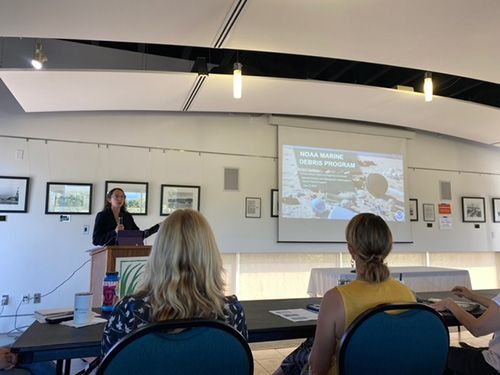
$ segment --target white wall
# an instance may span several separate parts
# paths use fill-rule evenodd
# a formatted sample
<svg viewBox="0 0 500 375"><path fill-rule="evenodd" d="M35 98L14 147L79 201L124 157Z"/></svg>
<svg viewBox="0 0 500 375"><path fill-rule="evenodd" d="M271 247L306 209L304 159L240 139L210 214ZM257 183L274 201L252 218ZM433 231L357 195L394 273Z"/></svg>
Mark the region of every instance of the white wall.
<svg viewBox="0 0 500 375"><path fill-rule="evenodd" d="M0 85L0 175L29 176L31 180L28 214L7 214L7 222L0 222L0 294L9 294L12 302L3 310L3 316L15 315L22 293L49 292L89 258L85 250L91 247L91 235L83 235L83 225L92 227L95 215L102 207L105 180L146 181L150 183L148 216L136 216L139 227L147 227L162 219L159 214L161 184L201 185L201 210L211 222L223 252L228 276L229 291L238 293L241 298L273 298L305 295L310 267L345 264L349 257L331 253L346 249L344 244L276 244L277 220L270 217L270 190L277 187L277 133L266 116L162 113L61 113L25 114ZM500 224L491 223L490 197L499 195L500 152L493 148L426 134L417 133L408 143L408 165L410 169L410 197L419 199L419 203L439 203L439 180L452 181L453 231L440 231L435 222L433 228L427 228L422 221L413 223L415 244L397 245L396 250L405 254L401 257L395 256L393 263L411 265L464 265L456 260L467 256L469 266L482 269L487 278L472 284L481 287L497 287L496 266L498 261L493 252L499 249ZM47 181L84 182L94 183L93 215L72 215L70 223L60 223L58 215L45 215L45 190ZM55 293L43 298L41 305L21 305L18 314L31 314L35 308L71 306L74 292L88 290L90 268L86 265ZM487 223L474 230L472 224L461 224L460 198L463 194L487 197ZM240 192L223 192L223 167L235 167L240 169ZM262 219L244 219L244 201L247 196L262 197ZM13 318L5 317L0 320L0 333L13 329ZM423 255L427 251L450 254L430 261ZM16 150L24 150L24 160L16 160ZM31 318L19 318L18 325L29 323ZM187 150L163 152L163 148ZM145 148L124 147L125 145L144 146ZM57 139L64 142L47 141L43 139ZM482 175L477 172L496 173L491 175ZM480 257L467 255L482 252ZM26 141L25 137L42 139Z"/></svg>

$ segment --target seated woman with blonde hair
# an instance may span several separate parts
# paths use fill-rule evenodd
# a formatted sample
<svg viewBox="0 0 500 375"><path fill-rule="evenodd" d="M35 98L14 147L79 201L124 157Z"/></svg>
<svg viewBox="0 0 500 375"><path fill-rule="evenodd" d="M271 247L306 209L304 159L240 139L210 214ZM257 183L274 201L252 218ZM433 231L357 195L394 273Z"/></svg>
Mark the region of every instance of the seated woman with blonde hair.
<svg viewBox="0 0 500 375"><path fill-rule="evenodd" d="M213 233L207 221L201 213L188 209L180 209L173 212L161 225L153 246L151 254L146 264L142 279L134 295L125 297L117 303L106 325L102 342L102 355L106 354L114 344L127 334L148 323L167 320L199 318L220 320L226 322L247 338L247 330L243 309L236 296L225 297L222 261Z"/></svg>
<svg viewBox="0 0 500 375"><path fill-rule="evenodd" d="M309 373L319 375L336 373L336 357L339 341L346 329L358 315L371 308L383 303L406 302L415 302L415 296L409 288L394 279L390 278L390 272L384 261L392 249L392 236L390 230L384 220L379 216L368 213L363 213L355 216L348 224L346 230L346 238L348 250L355 262L357 279L347 285L338 286L326 292L322 300L314 339L308 339L285 359L275 374L294 374Z"/></svg>

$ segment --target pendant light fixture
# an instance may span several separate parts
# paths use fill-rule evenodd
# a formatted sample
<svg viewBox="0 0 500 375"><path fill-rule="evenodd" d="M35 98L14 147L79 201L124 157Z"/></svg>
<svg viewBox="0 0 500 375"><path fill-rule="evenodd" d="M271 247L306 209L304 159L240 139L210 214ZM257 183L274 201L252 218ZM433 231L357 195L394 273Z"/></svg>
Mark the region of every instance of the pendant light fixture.
<svg viewBox="0 0 500 375"><path fill-rule="evenodd" d="M238 62L235 62L233 68L233 98L238 99L242 98L242 64Z"/></svg>
<svg viewBox="0 0 500 375"><path fill-rule="evenodd" d="M432 76L430 72L426 72L425 74L424 81L424 91L425 101L428 102L432 101L433 97L433 85Z"/></svg>
<svg viewBox="0 0 500 375"><path fill-rule="evenodd" d="M34 57L31 61L32 67L38 70L39 70L43 68L43 64L48 60L42 49L42 43L38 41L36 44Z"/></svg>

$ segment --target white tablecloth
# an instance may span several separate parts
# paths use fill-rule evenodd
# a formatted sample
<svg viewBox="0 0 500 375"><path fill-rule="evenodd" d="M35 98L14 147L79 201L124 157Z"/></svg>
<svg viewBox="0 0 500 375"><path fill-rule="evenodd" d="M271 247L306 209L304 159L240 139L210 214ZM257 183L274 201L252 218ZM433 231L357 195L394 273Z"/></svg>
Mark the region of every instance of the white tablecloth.
<svg viewBox="0 0 500 375"><path fill-rule="evenodd" d="M448 291L456 285L462 285L471 288L471 282L468 270L433 267L390 267L391 277L399 280L401 276L404 283L415 292L440 291ZM323 296L325 292L339 284L339 280L355 280L356 274L350 272L351 268L312 268L311 270L308 288L308 294L312 297L319 297Z"/></svg>

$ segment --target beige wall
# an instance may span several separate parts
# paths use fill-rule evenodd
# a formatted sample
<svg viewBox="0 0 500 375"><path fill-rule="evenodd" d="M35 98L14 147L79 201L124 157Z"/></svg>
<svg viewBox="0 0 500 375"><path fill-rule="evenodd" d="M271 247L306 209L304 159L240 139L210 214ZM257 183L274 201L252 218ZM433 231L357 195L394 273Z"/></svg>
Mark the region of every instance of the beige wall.
<svg viewBox="0 0 500 375"><path fill-rule="evenodd" d="M266 116L206 114L122 112L90 113L24 113L9 93L0 87L0 176L30 176L29 213L12 213L0 226L1 294L9 294L11 302L5 307L0 324L0 333L13 329L14 314L19 314L18 325L31 324L34 309L71 306L75 293L87 290L90 276L89 266L84 267L54 293L43 297L41 305L19 304L24 294L50 291L88 259L87 249L91 246L91 236L82 228L93 227L95 213L101 209L107 180L124 181L145 181L149 183L149 215L135 217L138 227L146 228L164 219L159 214L162 184L201 186L201 210L211 224L224 257L228 278L228 290L243 299L306 297L310 269L314 267L350 266L344 243L284 243L277 240L278 219L270 216L270 190L278 187L277 162L277 131ZM452 183L453 231L440 230L437 221L431 229L422 219L412 223L413 243L398 244L388 263L395 266L428 265L468 268L475 288L497 287L500 257L492 251L500 251L500 226L490 219L491 197L497 197L500 189L500 149L418 132L408 141L409 197L419 199L419 203L439 203L439 181L443 179ZM45 215L46 185L48 181L93 183L93 215L72 215L70 222L60 222L58 215ZM488 220L479 227L461 221L460 196L480 196L486 199ZM223 191L224 167L238 168L240 172L240 190L235 192ZM249 219L244 216L245 197L261 197L263 211L260 219ZM327 125L334 128L340 120L330 120ZM17 157L19 150L23 151L23 159Z"/></svg>

